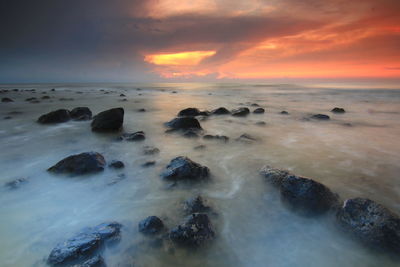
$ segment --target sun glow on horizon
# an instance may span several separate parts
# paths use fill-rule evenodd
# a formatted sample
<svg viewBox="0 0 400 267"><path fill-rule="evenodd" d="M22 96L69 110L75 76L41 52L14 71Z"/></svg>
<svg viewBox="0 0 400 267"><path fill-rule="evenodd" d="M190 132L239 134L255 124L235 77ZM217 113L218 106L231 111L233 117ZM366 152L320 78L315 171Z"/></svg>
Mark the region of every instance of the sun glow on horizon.
<svg viewBox="0 0 400 267"><path fill-rule="evenodd" d="M199 64L203 60L216 54L216 51L193 51L187 52L171 53L167 53L146 55L144 61L157 65L161 65L184 66L194 66Z"/></svg>

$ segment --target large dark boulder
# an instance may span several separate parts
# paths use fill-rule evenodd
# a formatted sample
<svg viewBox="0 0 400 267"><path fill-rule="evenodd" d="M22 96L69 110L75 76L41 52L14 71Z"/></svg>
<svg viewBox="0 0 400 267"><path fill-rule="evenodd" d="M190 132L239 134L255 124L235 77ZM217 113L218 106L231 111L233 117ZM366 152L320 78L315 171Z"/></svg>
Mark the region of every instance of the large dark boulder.
<svg viewBox="0 0 400 267"><path fill-rule="evenodd" d="M368 246L378 250L400 255L400 218L385 207L369 199L361 198L347 199L337 213L337 220L340 226Z"/></svg>
<svg viewBox="0 0 400 267"><path fill-rule="evenodd" d="M232 110L232 116L243 117L243 116L247 116L250 112L250 110L246 107L242 107L237 109Z"/></svg>
<svg viewBox="0 0 400 267"><path fill-rule="evenodd" d="M266 180L267 181L273 185L276 186L280 187L284 178L285 178L289 175L291 175L288 171L280 169L269 167L271 166L265 165L260 171L260 173Z"/></svg>
<svg viewBox="0 0 400 267"><path fill-rule="evenodd" d="M192 117L200 115L200 111L196 108L187 108L182 110L178 113L178 117Z"/></svg>
<svg viewBox="0 0 400 267"><path fill-rule="evenodd" d="M335 113L339 113L340 114L345 113L345 110L342 108L336 107L332 109L331 112Z"/></svg>
<svg viewBox="0 0 400 267"><path fill-rule="evenodd" d="M80 154L72 155L63 159L53 166L48 169L48 171L56 173L63 173L75 175L79 175L96 172L103 171L106 163L104 157L100 153L94 152L85 152Z"/></svg>
<svg viewBox="0 0 400 267"><path fill-rule="evenodd" d="M161 219L156 216L150 216L145 219L139 222L138 228L140 233L147 234L156 234L160 232L164 229L164 225Z"/></svg>
<svg viewBox="0 0 400 267"><path fill-rule="evenodd" d="M216 115L224 115L232 113L227 109L224 107L220 107L216 109L211 111L211 114Z"/></svg>
<svg viewBox="0 0 400 267"><path fill-rule="evenodd" d="M92 131L96 131L100 132L107 131L118 131L122 128L124 117L124 109L122 108L114 108L101 112L95 116L94 117L92 123L91 122Z"/></svg>
<svg viewBox="0 0 400 267"><path fill-rule="evenodd" d="M180 118L176 118L166 123L166 126L171 128L172 129L176 130L183 129L202 129L200 124L198 120L196 118L192 117L178 117Z"/></svg>
<svg viewBox="0 0 400 267"><path fill-rule="evenodd" d="M70 111L70 115L72 119L81 121L84 120L91 120L92 118L92 114L91 110L87 107L79 107L75 108Z"/></svg>
<svg viewBox="0 0 400 267"><path fill-rule="evenodd" d="M53 111L43 115L38 118L38 122L42 124L46 124L61 123L69 121L71 119L69 110L64 109L58 109L60 110Z"/></svg>
<svg viewBox="0 0 400 267"><path fill-rule="evenodd" d="M58 244L51 252L47 260L47 263L52 266L61 266L77 264L86 262L91 259L93 259L93 256L106 241L119 238L120 233L120 229L122 225L116 222L112 222L110 223L103 223L94 227L85 229L73 237L65 241Z"/></svg>
<svg viewBox="0 0 400 267"><path fill-rule="evenodd" d="M311 179L292 175L288 175L282 179L280 187L281 198L285 204L300 214L305 215L320 215L337 206L338 202L338 196L335 194L328 188L324 185Z"/></svg>
<svg viewBox="0 0 400 267"><path fill-rule="evenodd" d="M201 165L193 161L186 157L181 156L175 158L167 165L166 170L162 171L161 177L168 180L200 180L208 178L210 173L209 168Z"/></svg>
<svg viewBox="0 0 400 267"><path fill-rule="evenodd" d="M322 120L330 120L330 117L328 115L322 114L315 114L310 117L311 119Z"/></svg>
<svg viewBox="0 0 400 267"><path fill-rule="evenodd" d="M172 242L180 246L189 247L197 247L214 238L215 234L211 223L207 215L202 213L194 213L186 218L184 222L180 225L176 227L171 230L169 236Z"/></svg>
<svg viewBox="0 0 400 267"><path fill-rule="evenodd" d="M185 213L190 214L197 213L206 212L210 211L210 207L205 204L203 199L202 197L198 195L198 196L187 199L184 203L184 209Z"/></svg>

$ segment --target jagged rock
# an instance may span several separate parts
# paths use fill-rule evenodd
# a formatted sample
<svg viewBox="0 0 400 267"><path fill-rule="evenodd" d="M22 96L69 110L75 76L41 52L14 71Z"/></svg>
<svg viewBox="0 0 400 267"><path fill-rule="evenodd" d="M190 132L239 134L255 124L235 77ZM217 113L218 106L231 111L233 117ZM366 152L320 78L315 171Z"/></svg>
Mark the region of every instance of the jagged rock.
<svg viewBox="0 0 400 267"><path fill-rule="evenodd" d="M315 114L310 117L311 119L324 120L328 120L331 118L327 115L323 114Z"/></svg>
<svg viewBox="0 0 400 267"><path fill-rule="evenodd" d="M383 206L369 199L361 198L347 199L337 213L337 220L340 226L368 246L378 250L396 254L399 255L400 251L400 217Z"/></svg>
<svg viewBox="0 0 400 267"><path fill-rule="evenodd" d="M94 117L92 123L91 122L92 131L118 131L122 128L124 117L124 109L122 108L114 108L101 112L95 116Z"/></svg>
<svg viewBox="0 0 400 267"><path fill-rule="evenodd" d="M122 225L116 222L112 222L110 223L104 223L92 228L87 228L73 237L57 245L51 252L47 260L47 263L52 266L62 266L83 263L91 259L93 256L106 241L119 238L120 232Z"/></svg>
<svg viewBox="0 0 400 267"><path fill-rule="evenodd" d="M103 258L99 255L97 255L83 262L82 264L74 265L71 267L106 267L106 265Z"/></svg>
<svg viewBox="0 0 400 267"><path fill-rule="evenodd" d="M270 183L274 185L279 187L282 183L283 179L287 177L288 175L292 175L291 174L289 171L275 168L269 167L271 166L266 165L260 170L260 174Z"/></svg>
<svg viewBox="0 0 400 267"><path fill-rule="evenodd" d="M123 162L118 160L112 160L110 164L109 163L109 167L116 169L120 169L125 167L123 166L125 166Z"/></svg>
<svg viewBox="0 0 400 267"><path fill-rule="evenodd" d="M38 118L38 122L42 124L46 124L61 123L69 121L71 119L69 110L64 109L58 109L60 110L53 111L43 115Z"/></svg>
<svg viewBox="0 0 400 267"><path fill-rule="evenodd" d="M209 135L205 135L204 134L203 139L208 140L218 140L226 143L227 142L229 141L229 137L222 135L211 135L207 134Z"/></svg>
<svg viewBox="0 0 400 267"><path fill-rule="evenodd" d="M224 107L220 107L212 111L211 112L212 115L224 115L232 113L227 109Z"/></svg>
<svg viewBox="0 0 400 267"><path fill-rule="evenodd" d="M129 133L124 133L120 138L120 140L133 141L141 141L145 140L145 133L142 131L137 131L139 132Z"/></svg>
<svg viewBox="0 0 400 267"><path fill-rule="evenodd" d="M341 108L336 107L332 109L331 112L336 113L345 113L345 110L342 108Z"/></svg>
<svg viewBox="0 0 400 267"><path fill-rule="evenodd" d="M94 152L84 152L76 155L72 155L60 161L56 164L48 169L48 171L56 173L63 173L75 175L80 175L90 173L98 172L104 170L105 163L105 159L100 153Z"/></svg>
<svg viewBox="0 0 400 267"><path fill-rule="evenodd" d="M198 196L190 198L184 202L184 209L185 213L190 214L195 213L199 213L206 212L210 210L210 207L206 206L202 197L201 196Z"/></svg>
<svg viewBox="0 0 400 267"><path fill-rule="evenodd" d="M182 110L178 113L178 117L192 117L200 115L200 111L196 108L187 108Z"/></svg>
<svg viewBox="0 0 400 267"><path fill-rule="evenodd" d="M201 246L208 241L212 240L216 236L212 226L211 222L206 214L200 213L194 213L186 218L184 222L180 225L176 227L171 230L169 236L172 242L180 246L188 247L188 248Z"/></svg>
<svg viewBox="0 0 400 267"><path fill-rule="evenodd" d="M193 161L186 157L181 156L173 159L167 166L165 171L161 175L164 179L171 180L202 180L208 178L210 173L209 168L201 165Z"/></svg>
<svg viewBox="0 0 400 267"><path fill-rule="evenodd" d="M242 117L243 116L247 116L250 112L250 110L249 109L245 107L243 107L236 109L232 110L232 116Z"/></svg>
<svg viewBox="0 0 400 267"><path fill-rule="evenodd" d="M147 234L156 234L160 232L164 229L164 225L161 219L156 216L150 216L145 219L139 222L138 228L140 233Z"/></svg>
<svg viewBox="0 0 400 267"><path fill-rule="evenodd" d="M188 128L197 129L202 129L200 124L198 120L196 118L190 117L178 117L180 118L176 118L166 123L166 126L170 127L170 128L175 130L184 129L190 129Z"/></svg>
<svg viewBox="0 0 400 267"><path fill-rule="evenodd" d="M91 110L87 107L79 107L75 108L70 111L70 115L72 119L81 121L84 120L91 120L92 118L92 114Z"/></svg>
<svg viewBox="0 0 400 267"><path fill-rule="evenodd" d="M258 108L254 110L253 113L256 114L260 114L265 113L265 109L263 108Z"/></svg>

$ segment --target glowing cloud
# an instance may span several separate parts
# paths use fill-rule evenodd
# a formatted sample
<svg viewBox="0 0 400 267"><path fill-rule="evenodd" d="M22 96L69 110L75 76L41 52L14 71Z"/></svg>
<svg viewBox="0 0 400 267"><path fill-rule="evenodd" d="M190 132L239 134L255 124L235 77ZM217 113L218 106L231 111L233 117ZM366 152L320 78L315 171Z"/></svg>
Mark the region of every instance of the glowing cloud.
<svg viewBox="0 0 400 267"><path fill-rule="evenodd" d="M145 61L157 65L163 65L184 66L193 66L197 65L204 59L211 56L215 55L216 51L192 51L190 52L184 52L168 54L154 54L145 56Z"/></svg>

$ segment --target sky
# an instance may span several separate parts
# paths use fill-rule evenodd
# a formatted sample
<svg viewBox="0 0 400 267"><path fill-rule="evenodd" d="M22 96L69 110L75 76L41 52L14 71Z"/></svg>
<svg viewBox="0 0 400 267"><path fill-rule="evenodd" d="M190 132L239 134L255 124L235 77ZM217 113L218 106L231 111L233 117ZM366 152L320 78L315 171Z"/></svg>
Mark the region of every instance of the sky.
<svg viewBox="0 0 400 267"><path fill-rule="evenodd" d="M0 4L0 83L23 82L91 82L228 81L244 81L278 79L353 79L378 78L395 79L400 78L400 0L394 0L223 0L97 0L3 0Z"/></svg>

